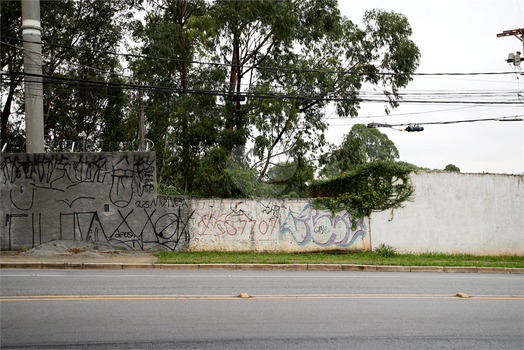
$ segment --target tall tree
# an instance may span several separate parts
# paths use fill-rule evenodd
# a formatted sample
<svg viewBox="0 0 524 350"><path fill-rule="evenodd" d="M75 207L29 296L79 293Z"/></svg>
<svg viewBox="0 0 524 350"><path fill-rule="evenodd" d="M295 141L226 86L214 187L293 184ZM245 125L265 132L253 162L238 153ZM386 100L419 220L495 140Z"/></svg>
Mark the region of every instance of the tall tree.
<svg viewBox="0 0 524 350"><path fill-rule="evenodd" d="M217 97L204 91L225 91L225 69L211 65L194 64L196 60L213 61L211 46L211 40L215 33L211 18L209 4L202 0L153 0L150 10L145 17L144 23L138 21L134 23L133 37L138 44L137 51L143 56L130 64L135 73L142 72L145 85L154 87L145 91L146 136L154 142L158 161L159 181L177 186L184 192L196 195L206 195L229 196L235 185L226 182L221 166L225 158L220 150L213 151L219 146L221 132L224 122L221 116Z"/></svg>
<svg viewBox="0 0 524 350"><path fill-rule="evenodd" d="M123 129L122 123L115 124L118 117L122 118L126 116L120 101L118 109L110 112L118 115L106 126L108 101L118 95L121 100L127 96L111 90L119 87L108 85L90 84L89 81L104 82L112 80L115 75L121 74L121 68L118 57L108 53L117 51L124 38L127 22L132 14L130 11L135 3L131 0L104 1L88 0L79 1L42 2L42 26L45 27L43 41L48 45L44 45L44 75L77 79L79 81L68 84L56 79L47 79L44 84L44 119L46 133L56 139L61 139L78 141L78 134L85 131L89 145L98 146L102 130L106 130L109 125ZM109 106L110 110L117 106Z"/></svg>
<svg viewBox="0 0 524 350"><path fill-rule="evenodd" d="M352 128L350 132L346 135L345 142L349 139L359 139L364 151L366 158L366 162L385 161L393 161L400 157L398 150L392 141L388 137L387 135L374 128L370 128L363 124L355 124Z"/></svg>
<svg viewBox="0 0 524 350"><path fill-rule="evenodd" d="M460 168L457 166L453 164L448 164L444 169L444 171L455 172L460 172Z"/></svg>
<svg viewBox="0 0 524 350"><path fill-rule="evenodd" d="M349 135L345 135L344 139L340 146L331 145L329 151L320 157L319 162L321 169L319 175L323 178L330 178L341 175L343 173L355 170L357 166L367 163L367 158L361 138L357 137L349 137Z"/></svg>
<svg viewBox="0 0 524 350"><path fill-rule="evenodd" d="M320 175L327 178L338 176L342 173L355 170L360 165L373 162L382 161L394 161L399 158L399 153L397 148L387 135L374 128L369 128L363 124L355 124L349 133L345 135L344 139L340 146L336 147L332 147L331 151L322 158L321 162L323 166Z"/></svg>
<svg viewBox="0 0 524 350"><path fill-rule="evenodd" d="M91 144L96 145L103 127L102 115L110 94L108 85L92 84L88 81L106 82L112 75L122 73L118 58L107 52L116 51L122 43L126 30L126 24L132 14L131 9L139 3L132 0L98 1L94 0L83 0L75 1L40 1L41 9L43 74L54 78L44 80L44 122L45 132L49 139L63 139L71 141L79 141L79 132L85 132ZM2 59L2 67L7 62L19 62L15 65L10 65L9 69L12 73L10 83L21 84L22 68L21 62L22 52L21 31L16 28L20 18L17 14L21 5L14 1L7 5L2 2L2 26L9 21L8 30L2 30L2 40L9 40L13 43L6 55L7 59ZM23 97L14 93L20 87L10 88L9 93L21 108L15 111L15 119L23 113ZM6 105L2 114L2 124L6 124L11 116L11 106ZM10 20L4 14L4 9L15 16L16 20ZM4 47L1 56L4 57Z"/></svg>
<svg viewBox="0 0 524 350"><path fill-rule="evenodd" d="M365 13L363 30L340 15L336 1L297 0L283 1L215 1L211 4L195 0L154 0L155 7L146 17L144 26L138 25L134 37L142 41L141 52L146 55L167 58L163 61L143 59L134 69L143 71L150 85L179 87L176 94L158 90L147 91L146 115L149 136L154 139L164 169L160 172L162 180L172 179L195 194L206 196L239 196L229 178L244 168L246 180L255 174L260 183L271 182L270 170L282 162L297 164L297 174L307 174L316 155L327 144L323 133L327 128L324 118L327 107L334 101L337 112L341 117L357 116L360 102L359 92L365 84L372 84L383 90L391 108L398 104L400 88L406 86L418 64L419 50L410 39L411 29L406 18L400 14L376 10ZM216 65L196 64L197 59L211 59ZM228 169L228 164L237 164L234 169ZM304 181L308 176L296 176Z"/></svg>
<svg viewBox="0 0 524 350"><path fill-rule="evenodd" d="M122 89L115 89L107 88L107 102L101 114L102 123L102 131L100 135L100 143L99 147L103 152L120 151L119 144L125 140L125 133L126 129L123 121L125 117L126 104L128 103L128 98ZM111 83L123 83L123 81L114 76Z"/></svg>
<svg viewBox="0 0 524 350"><path fill-rule="evenodd" d="M16 143L22 140L16 138L19 134L19 130L15 125L15 120L9 123L9 119L13 106L17 105L16 100L21 91L22 76L15 73L21 71L22 63L22 56L20 51L21 43L17 38L22 38L21 27L21 7L20 2L10 1L0 1L0 34L2 34L0 48L0 69L8 74L0 76L0 89L1 93L0 97L3 103L1 111L1 131L0 138L1 142L0 147L3 147L6 142Z"/></svg>
<svg viewBox="0 0 524 350"><path fill-rule="evenodd" d="M222 138L221 146L229 150L245 143L246 112L250 109L242 107L239 95L249 90L255 69L275 55L285 53L292 49L295 16L293 14L294 7L292 1L248 1L244 2L232 1L215 1L211 11L218 34L216 38L217 55L223 63L229 65L228 83L227 90L229 94L225 100L225 107L226 131Z"/></svg>
<svg viewBox="0 0 524 350"><path fill-rule="evenodd" d="M250 84L246 89L249 100L244 108L254 129L252 133L255 159L250 159L250 164L258 169L259 181L265 181L270 167L283 160L293 161L299 158L312 160L325 144L324 132L327 127L323 119L330 102L334 101L337 114L341 117L353 117L357 115L360 104L359 92L365 84L375 85L383 91L391 108L397 107L400 98L398 91L411 80L410 75L418 66L419 50L410 39L411 29L405 17L398 13L375 10L367 12L364 17L365 28L361 29L339 14L336 1L312 1L285 2L293 8L291 12L279 11L278 22L289 26L290 37L272 46L264 57L264 66L285 68L281 69L264 69L252 63L249 67L250 73ZM246 31L246 37L253 37L252 31ZM265 98L249 98L250 94L254 95ZM268 28L263 33L272 33Z"/></svg>

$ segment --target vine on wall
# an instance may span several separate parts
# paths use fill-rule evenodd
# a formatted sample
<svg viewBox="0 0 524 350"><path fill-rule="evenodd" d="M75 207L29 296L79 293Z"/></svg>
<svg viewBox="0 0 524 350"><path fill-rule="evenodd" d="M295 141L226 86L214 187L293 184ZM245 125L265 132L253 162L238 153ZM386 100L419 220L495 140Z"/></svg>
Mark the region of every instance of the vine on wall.
<svg viewBox="0 0 524 350"><path fill-rule="evenodd" d="M380 161L359 165L355 170L345 173L338 177L326 180L315 181L309 187L313 207L317 209L328 210L334 215L341 210L349 211L354 220L369 215L374 211L392 210L402 207L403 202L413 200L415 188L410 179L411 169L390 161Z"/></svg>

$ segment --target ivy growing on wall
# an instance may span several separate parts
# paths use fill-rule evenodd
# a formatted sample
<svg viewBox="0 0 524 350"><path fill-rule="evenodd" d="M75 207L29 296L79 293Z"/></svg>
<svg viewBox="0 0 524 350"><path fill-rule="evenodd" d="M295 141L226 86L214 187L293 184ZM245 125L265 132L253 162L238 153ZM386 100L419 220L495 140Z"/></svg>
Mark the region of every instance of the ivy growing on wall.
<svg viewBox="0 0 524 350"><path fill-rule="evenodd" d="M393 210L402 207L403 202L413 200L415 189L410 179L411 169L391 161L380 161L359 165L355 170L345 173L338 177L326 180L315 181L309 187L313 207L317 209L328 210L334 215L343 209L349 212L354 220L369 215L374 211Z"/></svg>

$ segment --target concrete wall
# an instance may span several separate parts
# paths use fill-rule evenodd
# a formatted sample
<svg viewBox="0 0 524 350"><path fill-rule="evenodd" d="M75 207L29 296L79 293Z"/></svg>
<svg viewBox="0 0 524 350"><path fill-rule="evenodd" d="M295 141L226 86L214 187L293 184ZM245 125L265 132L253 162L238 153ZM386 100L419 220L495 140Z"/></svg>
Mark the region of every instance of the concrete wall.
<svg viewBox="0 0 524 350"><path fill-rule="evenodd" d="M214 250L235 251L278 251L297 252L327 250L370 250L369 235L365 221L359 220L353 229L349 214L345 212L339 213L333 218L330 213L317 210L312 208L307 199L192 199L193 214L189 222L191 229L191 240L188 246L189 250L198 251Z"/></svg>
<svg viewBox="0 0 524 350"><path fill-rule="evenodd" d="M0 246L2 250L30 248L49 241L62 239L112 243L117 248L160 250L174 250L185 249L188 234L186 218L190 209L186 198L156 196L154 185L156 180L155 153L138 153L58 153L36 154L2 154L0 159L1 211Z"/></svg>
<svg viewBox="0 0 524 350"><path fill-rule="evenodd" d="M50 241L62 239L111 243L118 249L168 250L291 251L305 251L342 249L351 250L369 249L369 236L363 219L353 230L347 213L340 213L333 219L329 213L316 211L308 206L308 199L294 200L273 199L263 200L240 200L194 199L156 195L154 185L156 177L154 153L123 153L15 154L2 154L0 160L1 201L0 246L2 250L31 248Z"/></svg>
<svg viewBox="0 0 524 350"><path fill-rule="evenodd" d="M423 252L430 251L479 254L524 254L524 176L423 172L411 176L417 191L415 201L396 211L391 221L391 212L373 213L370 218L358 222L353 229L348 213L342 212L333 217L329 213L312 209L307 199L197 199L156 195L155 188L155 153L138 152L118 153L0 154L0 246L2 250L31 248L50 241L62 239L111 243L118 249L164 250L285 251L294 252L328 250L368 250L384 243L397 247L400 251Z"/></svg>
<svg viewBox="0 0 524 350"><path fill-rule="evenodd" d="M412 176L412 181L416 188L416 197L414 201L406 203L405 207L394 212L394 218L390 222L391 212L372 213L370 223L373 249L381 243L385 243L398 248L404 252L419 252L433 251L453 253L466 253L478 255L494 255L513 254L524 255L524 176L520 175L471 174L455 173L421 172Z"/></svg>

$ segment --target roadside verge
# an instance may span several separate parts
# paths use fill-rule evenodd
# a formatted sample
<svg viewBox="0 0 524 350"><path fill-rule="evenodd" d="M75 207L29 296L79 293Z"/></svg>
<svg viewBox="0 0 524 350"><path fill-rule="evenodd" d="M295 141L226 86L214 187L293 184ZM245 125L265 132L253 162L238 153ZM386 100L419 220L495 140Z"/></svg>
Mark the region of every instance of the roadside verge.
<svg viewBox="0 0 524 350"><path fill-rule="evenodd" d="M111 269L119 270L124 269L171 269L188 270L186 269L199 270L287 270L302 271L306 270L313 271L353 271L376 272L422 272L445 273L492 273L515 274L524 274L524 268L486 267L453 267L431 266L396 266L374 265L338 264L165 264L143 263L108 263L64 262L0 262L0 268L5 269L13 268L22 269L98 269L102 270Z"/></svg>

